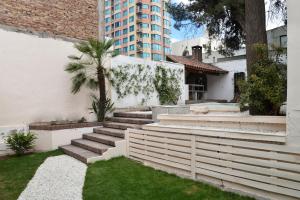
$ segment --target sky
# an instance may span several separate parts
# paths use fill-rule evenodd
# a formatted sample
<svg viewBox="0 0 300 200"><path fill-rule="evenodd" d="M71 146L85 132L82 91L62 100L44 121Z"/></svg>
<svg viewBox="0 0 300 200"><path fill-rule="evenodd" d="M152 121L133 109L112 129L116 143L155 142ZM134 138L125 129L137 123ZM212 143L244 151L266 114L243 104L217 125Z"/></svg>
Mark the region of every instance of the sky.
<svg viewBox="0 0 300 200"><path fill-rule="evenodd" d="M203 27L199 29L182 29L178 31L173 26L174 22L172 19L172 25L171 32L172 30L171 41L173 42L177 42L177 41L189 39L202 36L205 32L205 27ZM269 30L277 27L283 25L283 22L280 20L270 20L267 16L266 21L267 25L266 29ZM188 0L170 0L174 3L181 3L179 2L187 3L190 1ZM269 9L269 0L265 0L266 4L266 13Z"/></svg>

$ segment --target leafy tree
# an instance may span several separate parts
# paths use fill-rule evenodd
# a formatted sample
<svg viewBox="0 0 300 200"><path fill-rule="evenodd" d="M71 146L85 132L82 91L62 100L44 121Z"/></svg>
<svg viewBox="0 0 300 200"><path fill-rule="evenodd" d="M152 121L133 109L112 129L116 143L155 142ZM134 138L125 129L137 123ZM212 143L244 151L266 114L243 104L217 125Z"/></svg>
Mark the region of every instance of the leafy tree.
<svg viewBox="0 0 300 200"><path fill-rule="evenodd" d="M257 61L253 63L252 70L252 74L249 76L247 81L241 81L239 84L239 88L241 92L240 101L241 107L242 109L248 105L252 108L252 113L258 115L277 115L279 111L281 104L285 101L286 97L286 65L282 64L276 60L270 59L268 55L268 49L266 45L256 44L258 45L253 45L257 55Z"/></svg>
<svg viewBox="0 0 300 200"><path fill-rule="evenodd" d="M219 48L219 52L225 55L232 55L234 51L239 49L247 43L247 62L248 72L250 73L251 66L255 59L253 45L257 43L266 44L265 17L265 4L264 0L190 0L188 4L178 3L180 4L172 3L169 4L169 11L175 21L174 27L179 29L192 24L197 28L205 25L207 29L210 38L219 40L223 43ZM281 17L286 23L286 0L270 0L270 6L269 17L274 18Z"/></svg>
<svg viewBox="0 0 300 200"><path fill-rule="evenodd" d="M65 70L70 73L75 74L72 78L72 93L77 94L80 90L83 85L84 85L92 90L98 90L99 94L99 101L97 101L98 105L98 111L97 115L98 121L103 121L105 118L107 102L106 94L105 77L107 74L106 70L104 66L104 60L107 56L115 54L111 49L113 44L113 40L109 40L99 41L95 39L89 39L88 41L84 41L77 44L75 44L75 48L81 53L81 56L68 56L72 61L66 66Z"/></svg>

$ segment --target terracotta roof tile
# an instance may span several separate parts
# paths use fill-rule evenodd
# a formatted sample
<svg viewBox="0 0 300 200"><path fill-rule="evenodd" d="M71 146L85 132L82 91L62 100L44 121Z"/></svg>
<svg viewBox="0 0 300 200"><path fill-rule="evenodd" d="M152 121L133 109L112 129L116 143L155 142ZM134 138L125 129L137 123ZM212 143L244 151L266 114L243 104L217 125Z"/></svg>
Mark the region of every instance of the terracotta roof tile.
<svg viewBox="0 0 300 200"><path fill-rule="evenodd" d="M195 59L190 58L182 56L168 55L167 54L167 59L168 57L171 61L179 63L185 65L185 68L188 69L195 70L208 73L216 73L218 74L223 73L227 73L229 72L213 65L204 63L199 61Z"/></svg>

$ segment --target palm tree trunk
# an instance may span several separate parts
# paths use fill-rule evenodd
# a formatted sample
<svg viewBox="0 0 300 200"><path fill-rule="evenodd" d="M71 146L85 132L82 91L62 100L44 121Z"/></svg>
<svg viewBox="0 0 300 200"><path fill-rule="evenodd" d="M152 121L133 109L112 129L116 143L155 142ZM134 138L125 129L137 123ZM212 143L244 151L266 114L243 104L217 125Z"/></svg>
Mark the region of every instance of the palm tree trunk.
<svg viewBox="0 0 300 200"><path fill-rule="evenodd" d="M105 79L104 72L102 67L98 67L97 74L98 81L99 87L99 93L100 97L99 106L100 118L97 120L101 121L104 121L105 119L105 106L106 96L106 92Z"/></svg>

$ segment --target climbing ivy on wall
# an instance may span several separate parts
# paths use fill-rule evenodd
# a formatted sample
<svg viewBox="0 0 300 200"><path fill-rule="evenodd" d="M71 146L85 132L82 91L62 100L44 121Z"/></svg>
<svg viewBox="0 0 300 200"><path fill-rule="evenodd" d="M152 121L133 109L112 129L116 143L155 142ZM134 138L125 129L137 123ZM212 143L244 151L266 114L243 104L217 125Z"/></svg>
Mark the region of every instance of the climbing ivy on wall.
<svg viewBox="0 0 300 200"><path fill-rule="evenodd" d="M166 68L161 66L157 66L156 68L154 82L155 88L158 93L159 100L162 105L169 104L176 104L178 101L181 94L180 83L181 78L182 70L178 69L174 69Z"/></svg>
<svg viewBox="0 0 300 200"><path fill-rule="evenodd" d="M119 100L127 96L132 94L136 96L139 95L143 95L141 103L142 105L146 103L152 96L154 91L157 91L159 100L161 104L176 104L181 94L180 86L181 76L184 70L180 69L169 69L165 67L161 66L156 66L155 70L152 69L151 66L138 64L136 65L129 64L118 66L110 70L109 79L117 94Z"/></svg>

